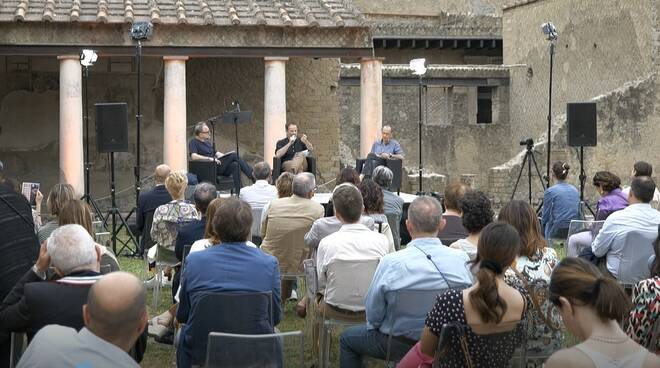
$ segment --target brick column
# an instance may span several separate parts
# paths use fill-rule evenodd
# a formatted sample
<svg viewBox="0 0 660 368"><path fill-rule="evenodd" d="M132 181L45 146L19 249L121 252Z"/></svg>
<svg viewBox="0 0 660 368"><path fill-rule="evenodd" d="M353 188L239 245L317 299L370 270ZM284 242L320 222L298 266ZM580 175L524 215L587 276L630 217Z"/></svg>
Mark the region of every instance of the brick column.
<svg viewBox="0 0 660 368"><path fill-rule="evenodd" d="M285 68L288 57L266 57L264 61L265 66L264 85L264 161L270 165L275 152L276 144L278 138L285 136L284 129L286 122L286 79Z"/></svg>
<svg viewBox="0 0 660 368"><path fill-rule="evenodd" d="M374 141L378 139L382 126L382 66L383 58L364 58L360 62L361 66L360 89L360 157L365 158L369 152Z"/></svg>
<svg viewBox="0 0 660 368"><path fill-rule="evenodd" d="M58 57L60 69L59 106L59 154L60 182L71 184L78 195L82 196L84 192L84 172L83 139L82 92L82 80L81 67L79 55L64 55Z"/></svg>
<svg viewBox="0 0 660 368"><path fill-rule="evenodd" d="M187 163L186 100L186 64L187 56L163 56L164 64L164 130L163 163L169 165L172 170L182 170L187 171Z"/></svg>

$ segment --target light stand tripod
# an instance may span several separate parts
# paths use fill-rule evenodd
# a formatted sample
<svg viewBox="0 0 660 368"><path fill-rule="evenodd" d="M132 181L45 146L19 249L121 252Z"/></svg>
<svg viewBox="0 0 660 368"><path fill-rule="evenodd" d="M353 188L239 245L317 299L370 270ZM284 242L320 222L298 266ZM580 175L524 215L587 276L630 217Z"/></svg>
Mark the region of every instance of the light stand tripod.
<svg viewBox="0 0 660 368"><path fill-rule="evenodd" d="M516 182L512 193L510 198L512 201L515 195L523 172L527 163L528 189L528 199L530 206L532 203L532 172L531 168L532 164L533 164L544 191L546 187L536 161L535 158L533 148L534 144L533 139L529 138L529 139L521 141L519 145L525 145L526 147L525 157L523 159L520 170L518 174Z"/></svg>
<svg viewBox="0 0 660 368"><path fill-rule="evenodd" d="M549 42L549 55L550 59L549 74L548 108L547 123L548 124L547 131L547 164L545 181L546 179L546 187L550 186L551 151L551 135L552 121L551 123L552 115L552 97L553 75L553 66L555 47L558 37L558 33L555 27L550 21L541 26L543 34L544 34Z"/></svg>
<svg viewBox="0 0 660 368"><path fill-rule="evenodd" d="M234 111L223 113L223 123L233 123L235 130L235 143L236 149L235 149L237 160L240 160L239 146L238 129L238 123L249 123L251 120L251 112L247 111L241 111L239 101L235 101L231 103L234 107ZM240 181L240 163L237 162L236 167L236 174ZM240 195L240 184L237 190L237 195Z"/></svg>
<svg viewBox="0 0 660 368"><path fill-rule="evenodd" d="M586 174L584 168L584 146L580 146L579 154L580 168L580 173L579 177L580 185L580 200L579 211L581 218L584 218L584 212L583 208L587 208L592 215L595 216L595 213L589 205L584 199L584 190L586 179Z"/></svg>
<svg viewBox="0 0 660 368"><path fill-rule="evenodd" d="M103 221L104 225L111 219L111 236L112 250L118 256L129 244L131 242L139 249L138 243L130 230L126 220L122 216L116 204L115 172L114 159L114 152L109 152L110 168L111 174L110 178L111 202L111 207ZM125 241L118 239L118 234L122 228L125 228L128 235L129 239ZM119 252L117 252L116 245L118 241L122 246ZM117 228L117 217L122 224Z"/></svg>
<svg viewBox="0 0 660 368"><path fill-rule="evenodd" d="M104 218L103 214L98 205L90 193L90 181L91 159L89 148L89 114L88 107L89 103L88 94L88 89L89 67L94 62L88 61L90 62L85 62L83 66L83 79L84 99L84 119L85 123L84 127L85 141L85 160L84 165L85 171L85 175L84 179L85 183L85 192L81 199L86 201L92 208L97 218L101 220ZM101 222L106 232L109 231L105 225L105 222ZM81 62L85 57L85 51L81 56ZM88 52L92 50L84 50Z"/></svg>
<svg viewBox="0 0 660 368"><path fill-rule="evenodd" d="M418 190L417 195L424 195L423 186L423 170L422 147L422 129L423 125L422 116L422 103L423 83L422 79L423 77L420 73L419 77L418 94L418 147L419 151L418 186Z"/></svg>

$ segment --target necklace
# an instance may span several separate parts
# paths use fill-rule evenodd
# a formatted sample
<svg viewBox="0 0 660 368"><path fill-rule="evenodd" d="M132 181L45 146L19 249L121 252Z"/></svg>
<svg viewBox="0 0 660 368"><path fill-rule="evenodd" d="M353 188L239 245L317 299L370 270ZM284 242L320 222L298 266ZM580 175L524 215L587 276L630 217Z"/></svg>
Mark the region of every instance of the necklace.
<svg viewBox="0 0 660 368"><path fill-rule="evenodd" d="M589 337L589 339L600 342L610 344L620 344L626 342L628 339L628 337L613 338L609 337L601 336L595 336L593 335Z"/></svg>

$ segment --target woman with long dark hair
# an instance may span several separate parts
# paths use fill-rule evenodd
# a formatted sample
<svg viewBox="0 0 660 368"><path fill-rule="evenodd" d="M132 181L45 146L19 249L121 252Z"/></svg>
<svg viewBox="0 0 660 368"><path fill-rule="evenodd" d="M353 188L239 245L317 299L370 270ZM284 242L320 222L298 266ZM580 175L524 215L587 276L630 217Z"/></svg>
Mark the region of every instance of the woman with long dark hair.
<svg viewBox="0 0 660 368"><path fill-rule="evenodd" d="M572 347L555 352L544 365L549 368L594 367L602 368L627 367L660 367L660 358L649 352L629 337L620 327L619 322L629 311L630 302L622 287L613 279L605 276L592 264L582 259L570 257L562 260L553 271L550 286L550 298L560 311L567 329L582 342Z"/></svg>
<svg viewBox="0 0 660 368"><path fill-rule="evenodd" d="M447 324L457 323L470 326L466 332L467 337L463 344L455 335L451 337L446 350L439 360L440 367L466 367L467 353L474 366L508 367L512 354L520 342L515 334L488 340L485 336L521 328L520 322L526 314L528 299L525 290L508 286L504 280L504 272L514 261L519 251L520 238L515 228L503 222L496 222L490 224L483 229L479 239L477 256L473 262L478 266L475 285L463 290L450 290L438 296L434 307L427 316L421 339L405 356L398 366L404 368L416 368L421 364L430 364L433 360L443 326Z"/></svg>

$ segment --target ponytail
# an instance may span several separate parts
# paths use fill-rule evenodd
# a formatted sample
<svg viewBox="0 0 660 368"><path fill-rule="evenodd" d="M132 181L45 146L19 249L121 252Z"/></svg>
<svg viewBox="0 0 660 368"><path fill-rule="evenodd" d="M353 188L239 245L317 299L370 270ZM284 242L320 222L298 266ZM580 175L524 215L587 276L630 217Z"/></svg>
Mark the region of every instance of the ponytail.
<svg viewBox="0 0 660 368"><path fill-rule="evenodd" d="M507 303L498 293L496 277L501 273L501 267L498 274L494 269L501 266L489 267L489 263L496 263L492 261L482 261L481 266L476 275L477 279L477 287L469 293L469 299L475 309L484 323L500 323L507 309Z"/></svg>
<svg viewBox="0 0 660 368"><path fill-rule="evenodd" d="M603 320L620 320L628 314L631 308L631 302L623 289L618 283L617 281L608 277L600 277L593 283L593 296L591 299L592 303L591 304L595 309L599 317Z"/></svg>

